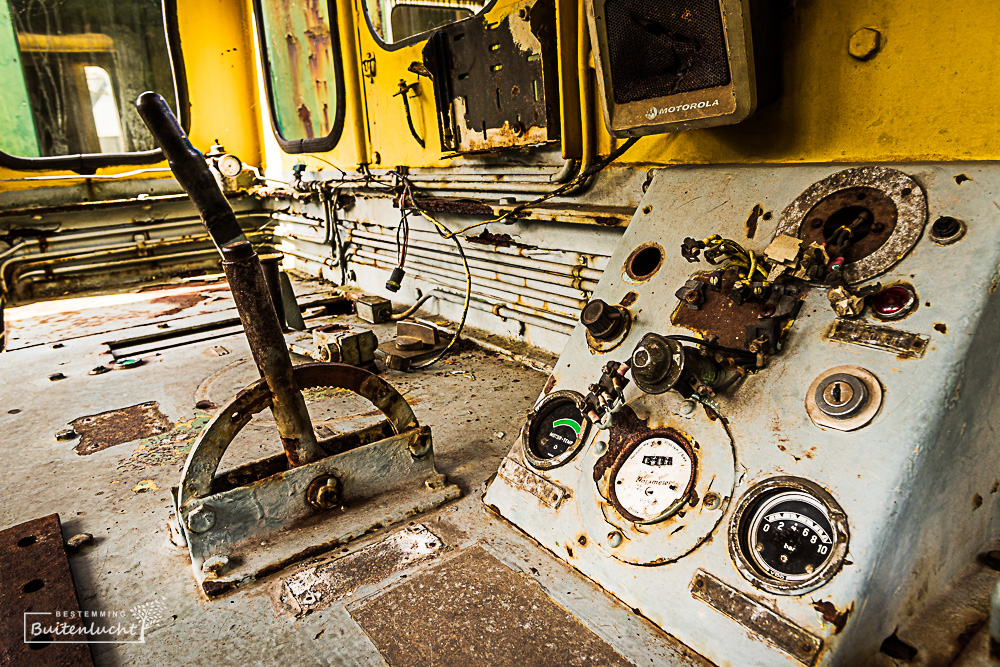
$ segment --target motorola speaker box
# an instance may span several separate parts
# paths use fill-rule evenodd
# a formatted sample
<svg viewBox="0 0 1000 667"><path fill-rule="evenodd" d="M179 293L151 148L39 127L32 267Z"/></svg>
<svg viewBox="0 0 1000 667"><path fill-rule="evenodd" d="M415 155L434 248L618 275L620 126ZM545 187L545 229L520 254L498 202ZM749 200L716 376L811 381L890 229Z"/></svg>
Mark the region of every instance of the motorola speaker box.
<svg viewBox="0 0 1000 667"><path fill-rule="evenodd" d="M609 132L614 136L628 137L738 123L754 112L758 102L758 80L751 20L751 0L587 0L587 12L599 87L603 100L603 111Z"/></svg>

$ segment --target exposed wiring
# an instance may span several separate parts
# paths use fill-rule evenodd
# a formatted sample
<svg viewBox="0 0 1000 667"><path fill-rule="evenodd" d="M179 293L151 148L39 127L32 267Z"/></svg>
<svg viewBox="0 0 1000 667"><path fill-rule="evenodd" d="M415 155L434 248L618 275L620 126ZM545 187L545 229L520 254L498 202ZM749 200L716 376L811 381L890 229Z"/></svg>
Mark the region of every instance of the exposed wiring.
<svg viewBox="0 0 1000 667"><path fill-rule="evenodd" d="M391 315L391 320L396 321L405 319L418 311L421 306L431 298L436 298L435 293L428 293L418 298L416 302L408 308L400 313Z"/></svg>
<svg viewBox="0 0 1000 667"><path fill-rule="evenodd" d="M470 307L472 292L472 276L464 250L457 235L453 233L442 223L424 211L418 208L420 214L434 225L440 236L453 240L461 257L465 274L466 290L461 318L459 323L450 341L439 353L429 360L409 367L411 371L425 368L435 363L445 356L457 343L463 330ZM404 186L408 192L411 186L404 180Z"/></svg>

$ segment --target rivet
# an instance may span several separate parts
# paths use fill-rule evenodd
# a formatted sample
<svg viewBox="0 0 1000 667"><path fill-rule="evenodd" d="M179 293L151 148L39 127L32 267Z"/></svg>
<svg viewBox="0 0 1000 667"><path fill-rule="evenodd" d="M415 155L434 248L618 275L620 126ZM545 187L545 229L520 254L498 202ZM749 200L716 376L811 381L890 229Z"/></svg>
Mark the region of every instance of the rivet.
<svg viewBox="0 0 1000 667"><path fill-rule="evenodd" d="M623 535L618 531L613 531L608 534L608 539L609 545L613 548L617 548L622 544L623 540Z"/></svg>

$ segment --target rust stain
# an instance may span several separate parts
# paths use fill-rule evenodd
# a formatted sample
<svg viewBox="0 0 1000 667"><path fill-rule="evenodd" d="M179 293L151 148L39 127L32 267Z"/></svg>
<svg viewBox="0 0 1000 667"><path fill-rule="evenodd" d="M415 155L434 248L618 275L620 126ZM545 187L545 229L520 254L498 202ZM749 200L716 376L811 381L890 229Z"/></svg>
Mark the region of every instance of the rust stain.
<svg viewBox="0 0 1000 667"><path fill-rule="evenodd" d="M151 437L167 432L172 426L170 420L159 409L158 402L152 401L116 410L80 417L69 424L81 436L75 447L75 451L80 455L89 455L116 445Z"/></svg>
<svg viewBox="0 0 1000 667"><path fill-rule="evenodd" d="M548 379L544 388L544 394L548 395L554 387L556 383L556 379L554 375L550 375Z"/></svg>
<svg viewBox="0 0 1000 667"><path fill-rule="evenodd" d="M629 291L622 299L619 304L624 307L628 307L635 303L639 295L634 291Z"/></svg>
<svg viewBox="0 0 1000 667"><path fill-rule="evenodd" d="M140 471L151 466L182 462L186 457L194 441L208 422L212 419L212 415L201 414L175 423L168 432L141 439L129 457L120 461L116 469L121 472Z"/></svg>
<svg viewBox="0 0 1000 667"><path fill-rule="evenodd" d="M945 323L939 322L933 325L934 329L943 334L947 334L947 327Z"/></svg>
<svg viewBox="0 0 1000 667"><path fill-rule="evenodd" d="M812 606L816 611L820 613L824 622L832 624L835 629L834 634L838 634L843 630L854 607L853 603L842 612L838 610L832 602L824 600L822 601L813 601Z"/></svg>
<svg viewBox="0 0 1000 667"><path fill-rule="evenodd" d="M493 216L493 208L477 200L464 198L427 198L415 198L407 208L413 210L420 209L432 213L453 213L473 215Z"/></svg>
<svg viewBox="0 0 1000 667"><path fill-rule="evenodd" d="M486 245L492 245L496 247L503 247L505 248L514 247L527 250L537 249L537 246L533 246L517 242L508 234L495 234L486 229L477 236L467 237L467 241L474 243Z"/></svg>

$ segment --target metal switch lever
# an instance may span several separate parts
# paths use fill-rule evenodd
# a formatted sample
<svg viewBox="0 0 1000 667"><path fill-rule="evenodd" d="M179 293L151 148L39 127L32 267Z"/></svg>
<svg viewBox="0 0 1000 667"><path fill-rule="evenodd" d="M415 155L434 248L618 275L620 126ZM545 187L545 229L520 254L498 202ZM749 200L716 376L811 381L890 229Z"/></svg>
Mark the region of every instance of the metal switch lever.
<svg viewBox="0 0 1000 667"><path fill-rule="evenodd" d="M290 467L318 460L325 455L317 443L305 402L295 380L290 357L257 254L242 232L230 206L202 155L191 145L176 118L160 95L146 91L138 98L137 105L140 114L167 157L175 176L201 214L205 226L222 253L224 270L256 364L270 391L272 412Z"/></svg>

